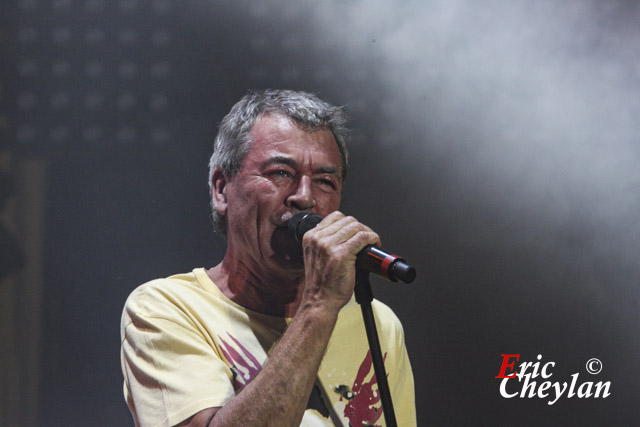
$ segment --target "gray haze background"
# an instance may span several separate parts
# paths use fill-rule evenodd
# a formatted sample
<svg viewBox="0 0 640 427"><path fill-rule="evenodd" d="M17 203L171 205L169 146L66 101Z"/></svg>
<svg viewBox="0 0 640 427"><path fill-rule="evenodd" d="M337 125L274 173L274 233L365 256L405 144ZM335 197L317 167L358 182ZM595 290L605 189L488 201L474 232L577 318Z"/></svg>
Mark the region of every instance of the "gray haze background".
<svg viewBox="0 0 640 427"><path fill-rule="evenodd" d="M469 0L391 1L176 1L25 0L12 2L4 18L7 86L5 109L10 119L9 148L21 156L45 158L48 163L45 251L46 266L38 420L43 425L132 425L122 397L119 358L119 318L125 298L137 285L154 278L218 263L224 252L224 243L213 235L209 222L206 168L217 123L248 88L280 87L312 91L331 102L345 105L353 120L352 166L342 209L379 231L385 247L403 255L419 269L417 282L407 286L374 281L374 294L393 308L403 322L415 376L419 425L637 425L639 325L640 173L640 8L635 1L473 1ZM552 381L568 381L572 373L580 373L580 381L612 381L608 399L565 399L550 407L544 399L503 399L499 394L498 370L504 353L519 353L522 361L534 361L537 355L556 363ZM603 372L590 376L583 365L594 356L603 362Z"/></svg>

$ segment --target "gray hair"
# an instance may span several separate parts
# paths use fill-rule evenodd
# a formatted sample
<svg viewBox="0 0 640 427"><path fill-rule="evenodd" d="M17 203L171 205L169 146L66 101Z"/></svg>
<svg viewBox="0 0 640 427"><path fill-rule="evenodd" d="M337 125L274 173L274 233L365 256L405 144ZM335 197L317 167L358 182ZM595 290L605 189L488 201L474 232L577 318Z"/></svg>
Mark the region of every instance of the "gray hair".
<svg viewBox="0 0 640 427"><path fill-rule="evenodd" d="M225 218L217 212L213 204L213 196L212 179L215 168L220 168L227 179L231 178L239 172L243 161L250 148L251 141L250 133L256 121L265 114L280 114L289 118L303 130L311 132L322 129L327 129L332 132L340 153L342 170L342 181L346 180L348 165L348 152L346 146L349 130L346 126L347 118L341 107L334 106L322 100L313 94L299 91L266 89L261 91L249 91L240 101L235 104L219 125L219 130L214 142L214 149L209 164L209 182L214 230L226 236L226 229Z"/></svg>

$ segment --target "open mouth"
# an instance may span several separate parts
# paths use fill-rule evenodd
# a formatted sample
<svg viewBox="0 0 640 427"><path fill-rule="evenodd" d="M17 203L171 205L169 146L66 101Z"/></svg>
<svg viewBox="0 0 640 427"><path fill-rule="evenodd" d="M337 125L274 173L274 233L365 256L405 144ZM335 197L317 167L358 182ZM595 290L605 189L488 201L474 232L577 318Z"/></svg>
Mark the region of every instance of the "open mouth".
<svg viewBox="0 0 640 427"><path fill-rule="evenodd" d="M278 226L274 231L271 241L272 248L279 258L288 263L292 263L296 265L302 264L303 256L302 247L294 238L289 232L287 223L282 226Z"/></svg>

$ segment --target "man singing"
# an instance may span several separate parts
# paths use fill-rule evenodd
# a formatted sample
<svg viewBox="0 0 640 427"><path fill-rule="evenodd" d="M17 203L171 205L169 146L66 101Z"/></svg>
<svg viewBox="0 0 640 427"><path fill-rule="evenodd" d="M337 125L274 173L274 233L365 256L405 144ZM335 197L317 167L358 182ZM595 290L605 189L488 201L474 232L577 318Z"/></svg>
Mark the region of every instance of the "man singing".
<svg viewBox="0 0 640 427"><path fill-rule="evenodd" d="M367 245L380 245L379 236L368 227L338 211L348 163L344 112L306 92L268 90L250 93L241 99L221 122L210 163L211 203L216 231L226 236L227 248L223 261L211 269L197 268L189 273L151 281L135 289L126 302L121 323L122 345L121 353L125 398L137 425L219 426L384 425L384 417L360 309L353 299L356 254ZM398 426L416 425L413 378L400 321L386 305L374 300L373 305ZM324 217L319 225L304 235L302 252L287 230L288 221L296 212L311 211Z"/></svg>

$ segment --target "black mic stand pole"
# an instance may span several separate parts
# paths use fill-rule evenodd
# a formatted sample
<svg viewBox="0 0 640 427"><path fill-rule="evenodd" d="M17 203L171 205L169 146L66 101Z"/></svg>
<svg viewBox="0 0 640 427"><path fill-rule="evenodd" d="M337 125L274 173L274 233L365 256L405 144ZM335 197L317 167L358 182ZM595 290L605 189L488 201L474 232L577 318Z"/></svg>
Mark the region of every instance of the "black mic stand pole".
<svg viewBox="0 0 640 427"><path fill-rule="evenodd" d="M373 299L373 295L371 285L369 279L369 272L356 266L356 272L355 297L357 302L361 307L363 318L368 340L378 387L378 392L380 395L385 420L387 427L396 427L397 425L390 392L379 340L371 303Z"/></svg>

